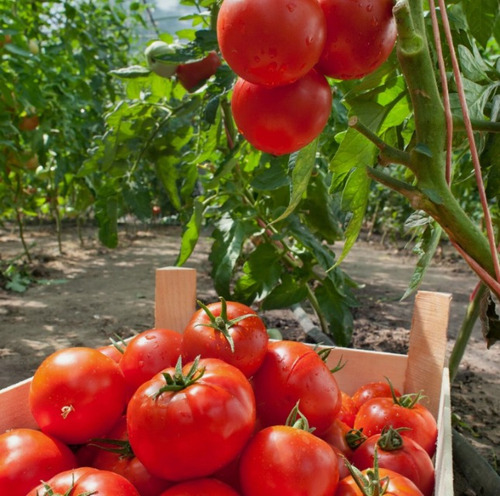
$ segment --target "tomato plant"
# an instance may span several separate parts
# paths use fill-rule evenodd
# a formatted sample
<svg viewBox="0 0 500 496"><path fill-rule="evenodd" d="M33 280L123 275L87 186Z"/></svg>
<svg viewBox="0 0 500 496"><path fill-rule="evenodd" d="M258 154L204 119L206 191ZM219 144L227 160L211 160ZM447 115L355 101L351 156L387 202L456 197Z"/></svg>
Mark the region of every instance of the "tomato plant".
<svg viewBox="0 0 500 496"><path fill-rule="evenodd" d="M126 400L125 391L125 380L117 363L96 349L81 347L60 349L45 358L36 370L30 385L29 402L31 412L42 431L70 444L82 443L106 433L117 421L125 409Z"/></svg>
<svg viewBox="0 0 500 496"><path fill-rule="evenodd" d="M333 494L339 480L337 455L326 442L311 433L306 417L301 415L297 420L297 414L292 412L285 425L276 425L265 428L256 433L249 442L242 453L240 464L240 476L242 489L245 496L265 496L279 494L285 494L291 496L297 496L305 494L312 496L328 496Z"/></svg>
<svg viewBox="0 0 500 496"><path fill-rule="evenodd" d="M219 359L205 358L186 364L183 368L180 359L175 368L167 368L139 387L130 400L127 411L127 426L131 447L138 458L151 473L169 480L178 481L210 475L234 459L251 436L255 423L255 400L249 380L235 367Z"/></svg>
<svg viewBox="0 0 500 496"><path fill-rule="evenodd" d="M292 83L307 74L318 61L325 41L326 33L325 18L316 0L297 0L291 3L287 0L223 0L217 19L217 37L223 57L235 73L243 79L252 83L274 86Z"/></svg>
<svg viewBox="0 0 500 496"><path fill-rule="evenodd" d="M386 427L392 426L393 429L408 428L401 431L401 436L411 438L420 445L430 456L434 456L437 438L437 426L435 418L425 406L419 403L420 394L407 394L398 398L386 397L373 398L364 403L359 409L354 422L354 428L362 431L368 437L381 432Z"/></svg>
<svg viewBox="0 0 500 496"><path fill-rule="evenodd" d="M148 329L133 337L128 343L119 362L119 366L124 376L127 383L130 395L141 385L163 369L175 365L181 353L181 347L182 335L174 330L168 329Z"/></svg>
<svg viewBox="0 0 500 496"><path fill-rule="evenodd" d="M265 324L255 311L246 305L231 301L227 302L222 297L221 301L202 306L192 317L184 329L182 336L182 355L185 362L192 361L198 355L208 358L219 358L233 365L242 371L246 377L251 377L261 365L267 350L268 336Z"/></svg>
<svg viewBox="0 0 500 496"><path fill-rule="evenodd" d="M27 496L50 496L56 494L71 496L93 495L94 494L101 496L141 496L131 483L126 479L118 474L104 470L100 470L86 467L63 472L42 483L30 491Z"/></svg>
<svg viewBox="0 0 500 496"><path fill-rule="evenodd" d="M351 463L360 470L368 469L374 466L375 451L379 467L389 469L410 479L420 490L424 496L433 496L435 478L433 462L428 453L416 442L409 438L403 438L396 429L389 428L378 434L368 437L360 446L356 448L350 459Z"/></svg>
<svg viewBox="0 0 500 496"><path fill-rule="evenodd" d="M160 494L160 496L198 496L202 495L205 496L238 496L238 493L228 485L216 479L206 478L201 478L195 480L182 482L175 485Z"/></svg>
<svg viewBox="0 0 500 496"><path fill-rule="evenodd" d="M0 435L0 493L12 496L24 496L42 480L47 480L58 473L76 467L76 460L72 451L62 442L37 430L24 428L10 430Z"/></svg>
<svg viewBox="0 0 500 496"><path fill-rule="evenodd" d="M326 19L326 41L317 66L318 70L327 76L338 79L358 79L371 73L387 60L395 45L397 33L395 20L392 11L394 3L392 0L362 0L355 2L348 0L318 0Z"/></svg>
<svg viewBox="0 0 500 496"><path fill-rule="evenodd" d="M294 82L287 85L276 87L267 87L249 82L239 77L234 87L231 104L234 119L239 130L248 141L259 150L276 155L288 154L299 150L309 144L321 133L327 122L331 111L332 97L331 89L326 79L314 69Z"/></svg>
<svg viewBox="0 0 500 496"><path fill-rule="evenodd" d="M263 426L267 426L284 423L297 402L300 402L300 410L307 419L310 425L316 429L314 433L320 435L325 432L333 422L341 406L341 394L336 379L316 351L303 342L284 341L270 342L263 363L255 375L252 382L255 393L258 417Z"/></svg>

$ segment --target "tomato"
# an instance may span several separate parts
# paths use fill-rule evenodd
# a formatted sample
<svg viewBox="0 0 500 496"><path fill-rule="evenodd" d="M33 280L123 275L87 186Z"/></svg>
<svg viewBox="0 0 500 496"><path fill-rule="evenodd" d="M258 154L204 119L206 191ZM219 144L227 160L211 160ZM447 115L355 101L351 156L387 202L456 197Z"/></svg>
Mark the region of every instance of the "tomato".
<svg viewBox="0 0 500 496"><path fill-rule="evenodd" d="M58 473L76 467L76 458L70 449L60 441L37 430L24 428L10 430L0 435L0 494L12 496L23 496L42 480L47 480Z"/></svg>
<svg viewBox="0 0 500 496"><path fill-rule="evenodd" d="M164 369L175 365L181 353L181 347L182 335L178 332L168 329L149 329L140 333L129 341L119 362L120 367L127 383L131 395L142 384L153 377L157 373Z"/></svg>
<svg viewBox="0 0 500 496"><path fill-rule="evenodd" d="M125 380L117 363L96 349L83 347L74 347L57 351L45 358L35 372L30 386L29 397L30 411L42 431L54 436L68 444L79 444L104 434L115 424L123 412L126 404Z"/></svg>
<svg viewBox="0 0 500 496"><path fill-rule="evenodd" d="M199 88L203 84L212 76L214 75L221 64L220 58L214 50L200 60L177 65L176 73L177 79L180 83L188 92L192 92Z"/></svg>
<svg viewBox="0 0 500 496"><path fill-rule="evenodd" d="M159 216L161 213L161 207L158 205L153 205L152 210L152 214L155 216Z"/></svg>
<svg viewBox="0 0 500 496"><path fill-rule="evenodd" d="M428 454L432 457L435 451L437 438L437 426L436 421L428 409L416 401L414 395L404 395L396 400L392 398L382 397L370 399L361 406L356 416L354 424L354 429L361 429L367 437L380 433L386 427L392 426L395 429L404 427L409 429L401 431L402 436L412 439L423 447Z"/></svg>
<svg viewBox="0 0 500 496"><path fill-rule="evenodd" d="M251 83L239 77L234 87L231 105L235 122L242 135L257 149L274 155L281 155L294 152L304 147L316 138L323 130L328 120L331 111L332 97L331 89L326 79L315 70L311 71L295 82L288 85L276 87L267 87Z"/></svg>
<svg viewBox="0 0 500 496"><path fill-rule="evenodd" d="M268 427L258 432L250 441L241 455L240 468L241 485L245 496L259 496L278 495L297 496L301 495L316 496L331 496L334 492L338 482L338 459L333 449L324 441L307 431L287 425L278 425Z"/></svg>
<svg viewBox="0 0 500 496"><path fill-rule="evenodd" d="M352 397L343 391L341 391L341 395L342 401L340 410L337 415L337 418L341 420L346 424L351 427L353 427L354 423L355 416L358 409Z"/></svg>
<svg viewBox="0 0 500 496"><path fill-rule="evenodd" d="M284 340L269 343L267 352L262 365L254 376L252 381L255 393L258 417L264 427L277 424L284 424L295 405L299 402L302 414L307 418L311 426L316 429L315 434L320 436L327 431L341 407L341 396L337 381L327 366L313 348L304 343Z"/></svg>
<svg viewBox="0 0 500 496"><path fill-rule="evenodd" d="M176 484L159 495L160 496L238 496L238 493L228 485L215 479L209 478L203 478Z"/></svg>
<svg viewBox="0 0 500 496"><path fill-rule="evenodd" d="M396 388L392 388L392 386L389 382L381 381L375 381L364 384L357 389L352 396L353 401L356 409L359 409L362 404L372 398L377 397L392 397L392 390L394 391L394 395L397 397L401 396L400 392Z"/></svg>
<svg viewBox="0 0 500 496"><path fill-rule="evenodd" d="M21 120L19 124L19 129L22 131L32 131L36 129L39 125L39 117L36 115L32 115L30 116L24 116Z"/></svg>
<svg viewBox="0 0 500 496"><path fill-rule="evenodd" d="M86 463L97 469L111 471L121 475L131 482L138 491L141 496L158 496L159 493L172 485L172 483L163 479L157 477L149 473L142 463L137 458L132 451L128 439L126 417L123 415L114 428L106 434L105 439L92 441L86 446L81 449L83 450L87 449L86 457Z"/></svg>
<svg viewBox="0 0 500 496"><path fill-rule="evenodd" d="M120 346L119 348L113 344L109 344L111 345L107 345L97 348L100 352L107 356L111 358L116 362L118 363L121 359L124 351L124 347Z"/></svg>
<svg viewBox="0 0 500 496"><path fill-rule="evenodd" d="M131 447L138 458L151 473L169 480L178 481L210 475L227 464L237 456L253 432L255 423L255 400L250 383L239 369L219 359L204 358L182 366L180 359L175 368L166 369L138 388L130 400L127 411L127 426Z"/></svg>
<svg viewBox="0 0 500 496"><path fill-rule="evenodd" d="M292 83L307 74L318 61L326 39L326 22L323 13L316 0L224 0L219 11L217 23L217 36L222 55L228 64L238 76L252 83L272 86Z"/></svg>
<svg viewBox="0 0 500 496"><path fill-rule="evenodd" d="M396 430L388 429L387 431L369 437L355 450L350 459L351 463L357 468L361 470L373 467L376 450L378 466L384 468L392 470L408 478L420 489L424 496L432 496L434 488L435 477L433 463L427 452L418 444L410 438L403 438Z"/></svg>
<svg viewBox="0 0 500 496"><path fill-rule="evenodd" d="M192 361L198 355L205 358L218 358L238 368L248 377L252 376L261 365L267 350L268 338L265 324L252 308L237 302L227 302L222 298L221 301L210 304L196 311L186 326L182 336L182 355L185 362Z"/></svg>
<svg viewBox="0 0 500 496"><path fill-rule="evenodd" d="M153 41L145 50L144 54L146 58L149 69L160 77L169 78L173 76L177 70L178 64L169 62L161 59L162 56L171 55L175 52L175 47L160 40Z"/></svg>
<svg viewBox="0 0 500 496"><path fill-rule="evenodd" d="M41 484L29 492L27 496L48 496L58 494L70 496L96 495L97 496L141 496L131 483L126 479L118 474L104 470L99 470L86 467L71 471L63 472L55 476L51 479Z"/></svg>
<svg viewBox="0 0 500 496"><path fill-rule="evenodd" d="M352 428L337 418L333 422L325 433L321 435L321 438L327 442L331 446L337 449L345 457L350 460L354 452L353 446L349 442L349 436Z"/></svg>
<svg viewBox="0 0 500 496"><path fill-rule="evenodd" d="M338 79L353 79L360 78L372 72L387 60L395 44L397 34L395 21L392 12L394 0L318 0L326 18L327 32L325 45L317 65L318 70L327 76Z"/></svg>
<svg viewBox="0 0 500 496"><path fill-rule="evenodd" d="M367 494L382 494L385 496L422 496L421 491L416 487L414 483L407 478L399 474L388 469L380 468L378 471L378 475L373 482L379 482L379 490ZM340 480L334 496L366 496L359 487L352 476L352 475ZM366 477L369 472L373 475L373 470L369 469L362 470L362 475ZM383 493L380 488L380 484L386 489Z"/></svg>

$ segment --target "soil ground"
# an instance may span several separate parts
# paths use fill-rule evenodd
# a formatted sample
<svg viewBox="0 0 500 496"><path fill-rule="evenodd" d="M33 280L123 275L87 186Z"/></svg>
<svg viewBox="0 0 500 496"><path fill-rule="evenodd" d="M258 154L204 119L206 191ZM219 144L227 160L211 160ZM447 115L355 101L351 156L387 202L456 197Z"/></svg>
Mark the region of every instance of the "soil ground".
<svg viewBox="0 0 500 496"><path fill-rule="evenodd" d="M104 248L97 242L95 229L84 230L83 247L74 228L67 227L63 231L61 255L52 227L30 227L26 234L36 268L37 282L24 293L8 292L0 289L0 389L31 376L44 357L62 347L82 345L97 346L108 344L111 336L118 335L125 338L153 326L154 314L154 274L157 267L174 265L180 241L179 227L127 225L121 231L119 248L112 250ZM344 270L362 286L356 293L360 304L354 311L355 323L353 347L406 353L413 303L413 298L400 301L410 279L415 261L411 254L397 246L385 247L378 243L360 240L343 264ZM498 471L500 438L500 342L488 350L477 324L452 389L452 407L454 415L460 424L459 430L486 460ZM421 289L451 293L453 297L448 335L450 351L461 323L469 296L476 283L476 278L459 257L447 255L436 261L429 270ZM198 269L198 298L211 302L217 298L209 276L208 254L210 250L210 238L204 238L197 246L195 252L186 265ZM303 337L291 310L269 312L264 316L270 326L279 328L284 336L296 339ZM0 260L7 261L20 254L22 250L16 230L0 229ZM456 473L455 495L473 496L477 493Z"/></svg>

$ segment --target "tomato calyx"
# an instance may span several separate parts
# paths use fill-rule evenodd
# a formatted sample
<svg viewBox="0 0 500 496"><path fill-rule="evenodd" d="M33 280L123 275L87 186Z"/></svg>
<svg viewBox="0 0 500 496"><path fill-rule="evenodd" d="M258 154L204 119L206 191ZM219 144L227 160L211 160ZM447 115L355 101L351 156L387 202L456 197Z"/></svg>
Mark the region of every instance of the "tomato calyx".
<svg viewBox="0 0 500 496"><path fill-rule="evenodd" d="M374 455L373 468L364 471L364 473L358 469L353 465L344 457L345 463L354 481L364 496L383 496L386 492L390 481L388 476L381 478L380 476L377 452L377 448L375 446Z"/></svg>
<svg viewBox="0 0 500 496"><path fill-rule="evenodd" d="M229 329L245 319L251 317L255 317L255 314L245 314L229 320L227 316L227 301L222 297L220 297L221 307L220 314L216 317L207 306L198 300L197 303L205 312L210 319L210 323L200 323L196 326L203 326L212 328L222 333L230 345L231 353L235 351L233 338L229 333Z"/></svg>
<svg viewBox="0 0 500 496"><path fill-rule="evenodd" d="M367 436L363 434L362 429L350 429L345 435L345 439L349 447L354 450L357 448L367 440Z"/></svg>
<svg viewBox="0 0 500 496"><path fill-rule="evenodd" d="M185 389L199 380L204 375L205 367L199 367L200 356L197 356L194 360L187 374L183 374L182 363L182 358L180 355L175 367L175 373L173 374L166 372L162 374L166 382L165 386L161 387L153 396L154 399L158 399L164 392L176 392Z"/></svg>
<svg viewBox="0 0 500 496"><path fill-rule="evenodd" d="M391 426L386 426L382 431L380 437L377 442L377 445L385 451L395 451L402 448L404 444L404 440L399 431L410 430L412 429L404 427L395 429Z"/></svg>
<svg viewBox="0 0 500 496"><path fill-rule="evenodd" d="M315 350L322 360L322 361L326 363L329 356L333 348L323 348L319 349L316 346ZM341 356L338 361L337 364L329 371L333 374L341 370L346 365L347 361L343 361L343 356Z"/></svg>
<svg viewBox="0 0 500 496"><path fill-rule="evenodd" d="M70 486L64 494L56 493L54 491L51 486L47 483L43 482L43 488L45 491L44 496L70 496L75 486L74 474L72 477L72 482ZM90 496L94 495L98 493L98 491L87 491L74 496ZM37 492L37 496L38 496L38 490Z"/></svg>
<svg viewBox="0 0 500 496"><path fill-rule="evenodd" d="M310 427L308 420L300 410L299 405L300 399L291 411L286 420L285 425L301 430L303 430L311 433L315 431L315 427Z"/></svg>
<svg viewBox="0 0 500 496"><path fill-rule="evenodd" d="M388 383L390 388L391 394L394 404L401 406L401 407L411 409L422 400L425 396L422 391L415 393L409 393L402 395L398 397L395 392L394 388L389 378L385 377Z"/></svg>
<svg viewBox="0 0 500 496"><path fill-rule="evenodd" d="M121 459L131 459L135 457L135 455L128 440L111 439L103 438L97 438L90 441L89 445L109 452L114 453L119 455Z"/></svg>

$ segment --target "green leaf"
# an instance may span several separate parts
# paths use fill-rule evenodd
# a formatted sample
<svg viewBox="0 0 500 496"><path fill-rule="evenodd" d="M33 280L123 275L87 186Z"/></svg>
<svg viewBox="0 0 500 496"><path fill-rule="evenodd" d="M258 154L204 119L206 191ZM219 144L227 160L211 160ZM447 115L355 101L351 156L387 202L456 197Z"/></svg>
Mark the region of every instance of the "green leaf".
<svg viewBox="0 0 500 496"><path fill-rule="evenodd" d="M156 166L157 174L160 179L162 184L165 189L172 204L176 210L181 211L182 205L177 185L177 182L179 178L178 161L178 157L171 155L164 155L157 159Z"/></svg>
<svg viewBox="0 0 500 496"><path fill-rule="evenodd" d="M474 55L467 47L460 45L458 47L458 53L460 62L460 66L465 77L470 80L477 83L486 82L491 82L491 81L487 74L490 69L476 48Z"/></svg>
<svg viewBox="0 0 500 496"><path fill-rule="evenodd" d="M181 239L181 244L178 256L175 265L178 266L182 266L190 257L199 239L203 220L203 204L199 201L194 201L193 210L191 217L184 227Z"/></svg>
<svg viewBox="0 0 500 496"><path fill-rule="evenodd" d="M428 223L428 227L424 232L421 239L414 248L414 250L419 256L415 269L411 277L407 288L401 299L402 301L411 295L417 290L421 283L427 270L431 263L440 241L442 233L441 227L434 222Z"/></svg>
<svg viewBox="0 0 500 496"><path fill-rule="evenodd" d="M308 292L307 288L304 282L297 281L292 274L283 273L281 280L281 283L276 286L267 296L262 303L263 310L267 310L284 308L288 308L294 304L302 302L307 298Z"/></svg>
<svg viewBox="0 0 500 496"><path fill-rule="evenodd" d="M463 2L463 7L469 28L472 34L484 48L493 34L493 30L495 26L495 22L499 12L499 4L498 0L468 0Z"/></svg>
<svg viewBox="0 0 500 496"><path fill-rule="evenodd" d="M137 65L132 66L113 70L109 73L120 78L125 79L132 79L148 77L151 73L151 70L145 67Z"/></svg>
<svg viewBox="0 0 500 496"><path fill-rule="evenodd" d="M291 192L289 205L285 211L276 219L272 223L278 222L289 216L300 202L304 193L307 189L312 172L315 166L317 146L318 146L318 137L315 140L298 152L291 154L289 163L289 167L292 171Z"/></svg>
<svg viewBox="0 0 500 496"><path fill-rule="evenodd" d="M114 192L110 192L107 187L107 192L102 192L100 196L97 197L95 204L95 214L99 226L98 235L100 241L106 246L110 248L115 248L118 244L118 230L117 226L118 220L118 201Z"/></svg>

